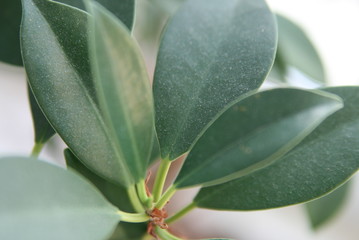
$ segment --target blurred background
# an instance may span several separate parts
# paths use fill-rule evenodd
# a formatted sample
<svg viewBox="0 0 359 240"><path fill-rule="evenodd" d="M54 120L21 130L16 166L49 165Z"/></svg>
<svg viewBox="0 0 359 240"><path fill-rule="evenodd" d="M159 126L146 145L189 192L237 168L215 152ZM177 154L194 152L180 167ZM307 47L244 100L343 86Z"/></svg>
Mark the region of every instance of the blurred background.
<svg viewBox="0 0 359 240"><path fill-rule="evenodd" d="M301 205L271 210L251 212L224 212L201 210L195 210L176 224L177 233L191 238L208 237L226 237L243 240L357 240L359 235L359 176L355 176L352 182L349 194L343 206L331 220L315 231L311 227L306 213ZM266 0L273 11L287 17L299 25L307 34L316 48L322 60L329 85L359 85L359 0ZM33 138L32 121L28 102L24 69L0 62L0 156L15 155L29 155L33 144ZM152 77L160 34L167 18L171 15L182 1L178 0L139 0L137 4L138 9L134 35L141 47L146 60L149 74ZM64 166L62 152L65 146L56 135L46 146L40 158ZM170 204L170 209L179 209L187 203L197 190L179 191L174 200ZM306 78L294 70L288 73L297 85L306 87Z"/></svg>

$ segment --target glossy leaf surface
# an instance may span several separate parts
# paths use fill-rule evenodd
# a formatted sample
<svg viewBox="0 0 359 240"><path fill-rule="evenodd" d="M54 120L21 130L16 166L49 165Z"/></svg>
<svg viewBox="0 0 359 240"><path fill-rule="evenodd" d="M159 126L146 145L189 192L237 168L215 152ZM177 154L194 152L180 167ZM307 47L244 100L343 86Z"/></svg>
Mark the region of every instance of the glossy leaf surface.
<svg viewBox="0 0 359 240"><path fill-rule="evenodd" d="M275 66L279 66L281 63L285 65L286 70L281 73L285 74L289 66L294 67L305 74L311 78L320 82L326 82L324 68L318 53L305 32L297 25L288 19L280 15L276 15L277 19L278 27L278 45L276 61L279 63Z"/></svg>
<svg viewBox="0 0 359 240"><path fill-rule="evenodd" d="M87 14L81 11L56 2L37 0L24 0L24 11L21 38L24 63L31 87L36 98L46 117L57 132L76 155L83 161L85 165L93 170L98 174L126 186L132 183L133 179L126 168L122 156L115 150L114 141L108 133L111 131L105 123L97 102L88 56Z"/></svg>
<svg viewBox="0 0 359 240"><path fill-rule="evenodd" d="M94 187L82 178L70 171L65 170L47 163L28 158L13 157L0 159L0 236L1 239L25 239L29 240L48 239L61 240L65 239L72 240L84 239L93 240L107 239L121 218L117 213L117 209L108 202L105 199Z"/></svg>
<svg viewBox="0 0 359 240"><path fill-rule="evenodd" d="M22 66L22 61L20 49L20 41L19 37L21 18L21 0L1 0L0 3L0 61L2 61L11 64Z"/></svg>
<svg viewBox="0 0 359 240"><path fill-rule="evenodd" d="M90 8L92 15L90 29L92 34L90 34L90 47L91 51L90 60L93 67L95 84L97 88L97 94L102 112L105 117L105 123L109 126L110 130L109 134L112 138L115 146L135 180L136 181L144 179L148 162L152 149L154 130L154 118L152 92L150 87L150 83L145 66L138 47L128 31L122 23L115 18L112 14L96 3L92 3Z"/></svg>
<svg viewBox="0 0 359 240"><path fill-rule="evenodd" d="M310 202L305 205L312 227L316 229L320 227L330 220L330 219L334 217L343 206L350 189L350 181L349 181L334 191L325 196Z"/></svg>
<svg viewBox="0 0 359 240"><path fill-rule="evenodd" d="M320 91L309 91L290 88L286 89L276 89L252 94L233 105L217 118L198 140L189 154L175 182L176 187L181 188L196 185L212 185L221 183L250 174L273 163L290 150L312 131L325 119L334 112L343 107L342 101L337 96Z"/></svg>
<svg viewBox="0 0 359 240"><path fill-rule="evenodd" d="M354 146L359 146L359 111L358 107L359 101L359 87L338 87L325 89L327 91L335 94L341 97L344 101L344 108L330 116L298 145L283 157L275 163L265 168L246 176L223 184L205 188L200 191L194 200L197 206L204 208L234 210L254 210L281 207L308 201L319 197L333 190L351 177L359 169L359 153Z"/></svg>
<svg viewBox="0 0 359 240"><path fill-rule="evenodd" d="M187 1L180 9L169 23L164 33L157 60L154 81L154 92L156 116L156 127L160 144L162 157L172 160L187 151L209 122L228 104L243 94L259 87L265 78L273 62L276 45L276 28L273 16L264 1L260 0L198 0L196 1Z"/></svg>
<svg viewBox="0 0 359 240"><path fill-rule="evenodd" d="M47 142L55 133L54 129L53 129L42 112L34 96L30 87L28 85L28 93L31 110L32 115L35 134L35 143L43 144Z"/></svg>
<svg viewBox="0 0 359 240"><path fill-rule="evenodd" d="M104 7L110 11L117 17L126 25L128 29L132 29L132 28L134 21L135 4L135 0L92 0L99 3ZM85 5L83 0L54 0L56 1L64 3L86 11Z"/></svg>

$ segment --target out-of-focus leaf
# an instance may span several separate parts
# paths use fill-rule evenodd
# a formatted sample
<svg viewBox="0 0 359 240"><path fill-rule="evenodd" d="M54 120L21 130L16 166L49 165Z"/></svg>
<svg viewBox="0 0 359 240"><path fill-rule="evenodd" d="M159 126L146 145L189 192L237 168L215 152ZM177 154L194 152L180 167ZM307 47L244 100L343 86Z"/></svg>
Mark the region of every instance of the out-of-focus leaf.
<svg viewBox="0 0 359 240"><path fill-rule="evenodd" d="M156 66L154 82L154 92L156 115L156 125L161 151L162 158L174 159L187 151L204 129L224 107L243 94L260 86L265 78L273 62L276 45L276 28L273 16L264 1L260 0L198 0L185 2L167 26L162 39Z"/></svg>
<svg viewBox="0 0 359 240"><path fill-rule="evenodd" d="M134 179L128 170L121 154L117 151L112 138L109 134L112 130L106 125L98 105L98 101L96 96L89 62L88 49L87 19L88 15L82 11L56 2L39 0L23 0L24 9L21 33L21 40L24 63L31 88L38 102L46 117L57 132L81 161L88 167L100 175L117 183L127 186L134 183Z"/></svg>
<svg viewBox="0 0 359 240"><path fill-rule="evenodd" d="M349 191L350 181L349 181L337 189L325 196L315 200L307 203L305 206L313 228L316 229L322 226L336 214L340 209L344 203Z"/></svg>
<svg viewBox="0 0 359 240"><path fill-rule="evenodd" d="M137 182L145 177L148 162L152 149L154 130L154 117L152 93L149 80L144 62L137 44L123 24L119 21L109 12L98 4L91 1L89 7L92 14L90 28L90 60L93 68L95 85L96 85L100 108L107 126L109 126L109 134L116 149L119 153L125 166Z"/></svg>
<svg viewBox="0 0 359 240"><path fill-rule="evenodd" d="M288 19L280 15L276 15L277 19L278 27L278 45L277 54L274 66L277 67L273 69L282 76L278 80L284 79L289 66L296 68L311 78L325 84L326 81L324 68L319 56L315 48L306 34L300 27ZM282 70L279 72L276 70ZM283 67L277 68L279 66Z"/></svg>
<svg viewBox="0 0 359 240"><path fill-rule="evenodd" d="M20 40L19 36L21 19L21 0L1 0L0 3L0 61L15 65L22 66L22 61L20 47Z"/></svg>
<svg viewBox="0 0 359 240"><path fill-rule="evenodd" d="M214 185L247 175L257 170L272 164L295 146L309 134L324 120L343 106L342 101L337 96L321 91L310 91L288 88L290 89L276 89L252 94L233 105L220 115L199 139L191 150L174 184L178 189L195 185Z"/></svg>
<svg viewBox="0 0 359 240"><path fill-rule="evenodd" d="M304 202L317 198L333 190L349 179L359 169L359 153L358 149L352 146L359 146L359 87L338 87L323 89L341 97L344 102L344 108L330 116L298 145L283 157L275 163L265 168L246 176L223 184L201 189L194 201L198 207L216 209L239 210L254 210L281 207Z"/></svg>
<svg viewBox="0 0 359 240"><path fill-rule="evenodd" d="M129 212L133 211L132 205L127 195L127 191L124 187L116 185L108 181L97 175L81 163L79 159L69 150L71 149L65 149L64 154L66 161L67 167L73 169L78 173L86 178L96 186L109 201L120 209Z"/></svg>
<svg viewBox="0 0 359 240"><path fill-rule="evenodd" d="M34 128L35 132L35 143L38 144L43 144L47 142L55 133L54 129L52 127L49 123L39 107L30 87L28 85L28 94L31 110L33 121Z"/></svg>
<svg viewBox="0 0 359 240"><path fill-rule="evenodd" d="M73 240L83 239L94 240L105 239L110 236L120 219L117 209L112 205L90 184L78 175L47 163L28 158L18 157L0 158L0 238L12 240L19 239L23 239L36 240L34 239Z"/></svg>
<svg viewBox="0 0 359 240"><path fill-rule="evenodd" d="M156 136L155 136L153 141L153 145L150 158L149 163L149 165L155 162L155 161L160 159L160 150L158 140Z"/></svg>
<svg viewBox="0 0 359 240"><path fill-rule="evenodd" d="M120 209L127 212L134 212L132 205L128 196L127 191L124 187L119 186L107 181L99 176L93 173L80 162L73 154L69 149L65 149L64 153L67 165L67 167L72 169L86 178L96 186L109 201ZM110 240L131 239L136 240L140 240L146 231L146 223L136 223L138 224L121 222L117 226Z"/></svg>
<svg viewBox="0 0 359 240"><path fill-rule="evenodd" d="M135 5L135 0L92 0L99 3L103 6L110 11L126 25L128 29L132 29L134 21ZM86 11L84 0L55 0L55 1L67 4L71 6L73 6L82 10Z"/></svg>

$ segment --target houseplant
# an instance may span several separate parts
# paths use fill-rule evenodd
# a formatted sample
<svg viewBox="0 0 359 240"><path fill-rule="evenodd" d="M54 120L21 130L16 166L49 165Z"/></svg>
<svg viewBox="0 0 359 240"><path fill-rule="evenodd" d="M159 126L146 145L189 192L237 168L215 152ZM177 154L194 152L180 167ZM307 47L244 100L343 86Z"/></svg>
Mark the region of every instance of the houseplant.
<svg viewBox="0 0 359 240"><path fill-rule="evenodd" d="M87 2L87 13L60 3L42 0L25 0L21 38L23 59L32 90L41 111L35 111L35 121L43 120L41 110L46 116L46 120L39 124L37 142L32 155L37 155L39 148L52 134L53 127L71 149L64 152L70 170L64 170L36 160L16 157L2 159L1 176L2 202L1 233L5 239L37 238L44 239L107 239L119 222L145 222L151 235L167 239L179 239L166 231L167 225L195 207L226 210L257 210L289 205L314 199L334 189L348 179L359 167L355 147L357 140L357 87L328 88L319 90L305 90L286 88L256 92L271 68L276 48L276 30L274 17L263 1L192 1L184 4L168 25L164 34L159 52L153 89L154 109L148 77L137 46L126 28L131 28L132 22L121 23L114 15L96 3ZM192 203L176 214L167 219L163 208L176 190L194 186L203 187ZM162 158L153 189L146 189L146 171L153 147L156 143L154 128L158 137ZM186 152L188 156L173 185L163 193L163 184L169 167L173 161ZM127 225L120 223L116 230L122 239L134 239L143 235L147 228L137 224ZM48 120L51 125L48 132L40 132ZM107 200L87 181L89 180L106 196ZM136 236L124 237L132 229ZM132 9L134 5L124 5Z"/></svg>

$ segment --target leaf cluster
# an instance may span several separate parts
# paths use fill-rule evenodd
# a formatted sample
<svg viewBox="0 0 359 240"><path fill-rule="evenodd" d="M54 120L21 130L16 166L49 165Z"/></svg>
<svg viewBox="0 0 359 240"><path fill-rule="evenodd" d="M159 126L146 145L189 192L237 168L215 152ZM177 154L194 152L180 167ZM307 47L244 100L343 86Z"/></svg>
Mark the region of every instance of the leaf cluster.
<svg viewBox="0 0 359 240"><path fill-rule="evenodd" d="M140 239L148 234L163 239L182 239L167 232L167 226L195 208L223 210L260 210L287 206L307 202L325 195L344 184L359 168L359 130L359 87L323 87L319 89L306 89L287 87L264 90L258 90L267 77L286 82L288 68L293 66L325 86L325 75L318 55L303 31L284 17L274 15L263 0L200 0L184 2L167 24L161 39L152 87L141 51L132 34L135 5L134 0L113 1L99 0L76 1L22 0L22 18L20 38L22 61L18 57L21 51L0 52L0 60L15 64L24 65L28 80L30 101L35 127L35 145L32 158L18 157L7 157L0 160L0 239ZM43 146L56 132L69 147L64 151L67 169L63 169L35 159ZM177 190L192 187L201 188L190 204L168 218L164 208ZM164 191L163 187L171 164L184 155L185 161L173 183ZM152 190L147 185L147 169L159 157L160 162ZM322 205L308 205L314 225L318 225L331 215L316 214ZM341 193L327 203L340 202L345 193ZM18 6L5 2L18 10ZM1 32L8 30L0 25Z"/></svg>

